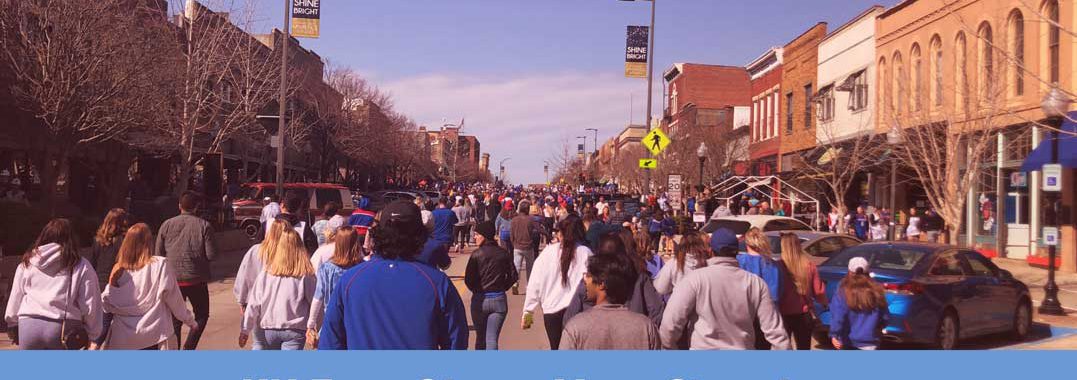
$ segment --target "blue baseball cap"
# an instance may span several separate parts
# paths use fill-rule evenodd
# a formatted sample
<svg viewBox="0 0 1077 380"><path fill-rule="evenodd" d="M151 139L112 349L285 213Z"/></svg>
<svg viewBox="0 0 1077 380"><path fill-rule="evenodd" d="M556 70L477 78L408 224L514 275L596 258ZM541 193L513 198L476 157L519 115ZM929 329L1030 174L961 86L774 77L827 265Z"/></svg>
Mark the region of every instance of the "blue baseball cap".
<svg viewBox="0 0 1077 380"><path fill-rule="evenodd" d="M729 248L738 249L739 245L739 241L735 233L727 228L719 228L712 233L710 241L710 247L715 253L719 252L724 248Z"/></svg>

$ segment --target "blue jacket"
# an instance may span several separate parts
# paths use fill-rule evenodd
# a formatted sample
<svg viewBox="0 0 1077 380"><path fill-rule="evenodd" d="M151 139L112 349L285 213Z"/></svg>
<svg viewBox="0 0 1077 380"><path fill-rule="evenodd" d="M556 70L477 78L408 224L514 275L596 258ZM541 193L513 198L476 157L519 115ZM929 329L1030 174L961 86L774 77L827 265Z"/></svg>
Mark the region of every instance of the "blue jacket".
<svg viewBox="0 0 1077 380"><path fill-rule="evenodd" d="M428 239L424 246L420 254L415 261L429 265L436 268L448 268L451 263L451 259L448 253L448 247L449 245L444 242L432 239Z"/></svg>
<svg viewBox="0 0 1077 380"><path fill-rule="evenodd" d="M844 345L854 347L879 346L881 338L881 330L888 324L889 312L887 307L880 308L868 311L860 311L850 310L844 297L844 292L839 287L829 305L831 314L830 323L830 336L841 340Z"/></svg>
<svg viewBox="0 0 1077 380"><path fill-rule="evenodd" d="M447 243L451 243L453 240L453 227L458 221L456 215L449 208L438 208L432 212L434 220L434 228L431 233L430 237L431 239Z"/></svg>
<svg viewBox="0 0 1077 380"><path fill-rule="evenodd" d="M319 343L319 350L411 349L424 350L463 350L467 348L469 331L463 302L448 276L435 268L412 261L382 259L375 257L348 270L342 275L329 300Z"/></svg>
<svg viewBox="0 0 1077 380"><path fill-rule="evenodd" d="M781 294L784 271L782 265L769 258L742 252L736 256L740 268L746 271L757 275L763 279L767 286L773 302L777 305L780 305Z"/></svg>

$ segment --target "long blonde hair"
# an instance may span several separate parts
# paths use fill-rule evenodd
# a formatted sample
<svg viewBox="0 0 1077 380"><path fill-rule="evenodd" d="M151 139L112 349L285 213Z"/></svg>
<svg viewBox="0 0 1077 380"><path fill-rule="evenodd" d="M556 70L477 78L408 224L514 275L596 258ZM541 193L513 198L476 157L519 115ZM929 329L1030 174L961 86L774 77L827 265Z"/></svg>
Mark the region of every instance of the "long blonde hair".
<svg viewBox="0 0 1077 380"><path fill-rule="evenodd" d="M297 232L289 228L281 234L277 247L266 267L266 271L272 275L284 277L295 277L299 278L314 275L314 271L302 239Z"/></svg>
<svg viewBox="0 0 1077 380"><path fill-rule="evenodd" d="M746 247L750 249L761 256L769 258L772 251L767 236L758 228L754 227L745 233L744 238Z"/></svg>
<svg viewBox="0 0 1077 380"><path fill-rule="evenodd" d="M118 280L125 271L138 271L151 263L154 251L154 238L149 226L144 223L138 223L127 230L123 242L120 247L117 254L115 263L110 274L109 283L113 286L118 286Z"/></svg>
<svg viewBox="0 0 1077 380"><path fill-rule="evenodd" d="M259 249L259 257L264 266L268 265L277 249L280 238L283 232L287 230L292 230L292 226L288 221L281 219L275 219L270 224L266 236Z"/></svg>
<svg viewBox="0 0 1077 380"><path fill-rule="evenodd" d="M812 288L811 281L809 277L809 268L815 264L810 262L807 255L803 250L798 237L792 233L782 233L780 242L781 246L781 258L792 278L798 294L802 296L808 296Z"/></svg>
<svg viewBox="0 0 1077 380"><path fill-rule="evenodd" d="M97 244L103 247L109 247L118 243L120 239L125 233L127 229L128 219L127 212L121 208L114 208L109 211L100 226L97 230L94 239Z"/></svg>

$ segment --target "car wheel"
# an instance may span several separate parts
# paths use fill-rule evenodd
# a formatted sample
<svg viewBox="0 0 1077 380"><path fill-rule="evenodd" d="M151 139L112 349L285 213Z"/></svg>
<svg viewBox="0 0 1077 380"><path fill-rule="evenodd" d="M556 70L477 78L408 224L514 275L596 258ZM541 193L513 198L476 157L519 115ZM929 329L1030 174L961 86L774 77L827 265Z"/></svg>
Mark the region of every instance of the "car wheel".
<svg viewBox="0 0 1077 380"><path fill-rule="evenodd" d="M1022 300L1015 311L1014 318L1014 327L1012 333L1013 339L1019 342L1026 340L1031 329L1032 321L1032 315L1031 304L1026 300Z"/></svg>
<svg viewBox="0 0 1077 380"><path fill-rule="evenodd" d="M947 311L942 319L940 320L936 336L936 348L943 350L953 350L958 346L959 336L959 322L957 317L953 311Z"/></svg>
<svg viewBox="0 0 1077 380"><path fill-rule="evenodd" d="M244 225L243 229L245 234L252 240L257 238L260 226L260 225L256 223L251 223L249 222Z"/></svg>

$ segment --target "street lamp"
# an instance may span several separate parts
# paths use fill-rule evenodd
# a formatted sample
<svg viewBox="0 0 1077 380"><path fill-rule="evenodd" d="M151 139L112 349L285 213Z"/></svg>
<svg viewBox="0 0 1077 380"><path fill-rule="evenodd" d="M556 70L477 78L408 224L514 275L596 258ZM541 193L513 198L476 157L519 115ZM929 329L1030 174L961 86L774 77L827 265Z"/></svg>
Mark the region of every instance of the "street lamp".
<svg viewBox="0 0 1077 380"><path fill-rule="evenodd" d="M1059 289L1055 280L1057 250L1055 245L1048 245L1048 280L1044 287L1045 295L1039 310L1039 314L1054 315L1064 315L1065 313L1058 298ZM1047 119L1059 119L1065 116L1073 100L1056 87L1053 87L1041 103L1041 107ZM1048 192L1046 196L1050 199L1051 209L1051 220L1046 222L1053 226L1057 226L1059 221L1060 205L1058 192ZM1051 139L1051 164L1059 164L1059 140L1058 132L1053 132Z"/></svg>
<svg viewBox="0 0 1077 380"><path fill-rule="evenodd" d="M546 186L550 186L549 175L549 163L548 161L544 161L544 168L545 182Z"/></svg>
<svg viewBox="0 0 1077 380"><path fill-rule="evenodd" d="M511 157L509 157L502 159L499 163L499 168L500 168L499 172L500 180L503 181L505 180L505 168L504 163L509 160L511 160Z"/></svg>
<svg viewBox="0 0 1077 380"><path fill-rule="evenodd" d="M655 40L655 26L656 4L656 0L649 0L651 3L651 13L649 31L649 37L647 57L648 61L647 88L646 123L648 130L652 127L653 80ZM647 184L647 191L650 192L651 178L651 170L646 170ZM636 1L634 0L620 0L623 1Z"/></svg>
<svg viewBox="0 0 1077 380"><path fill-rule="evenodd" d="M889 202L890 210L890 225L888 229L888 233L890 240L895 240L896 236L896 230L895 219L897 214L896 205L897 159L895 156L899 145L903 143L902 131L895 124L887 134L887 142L890 146L890 155L889 159L891 163L890 172L890 198Z"/></svg>
<svg viewBox="0 0 1077 380"><path fill-rule="evenodd" d="M704 184L704 164L707 158L707 153L708 149L705 142L701 142L696 152L697 156L699 160L699 186L698 191L702 192Z"/></svg>

